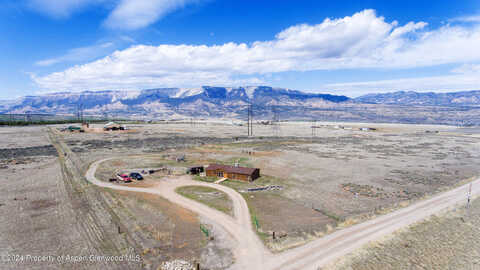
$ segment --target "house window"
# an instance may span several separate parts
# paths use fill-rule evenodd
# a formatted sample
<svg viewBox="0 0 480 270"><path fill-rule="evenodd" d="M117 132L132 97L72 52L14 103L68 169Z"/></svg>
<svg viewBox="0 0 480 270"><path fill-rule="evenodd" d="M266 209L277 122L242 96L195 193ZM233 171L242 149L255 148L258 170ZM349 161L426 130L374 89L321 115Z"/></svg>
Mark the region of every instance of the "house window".
<svg viewBox="0 0 480 270"><path fill-rule="evenodd" d="M217 172L217 176L220 177L224 177L224 175L222 171L218 171L220 172Z"/></svg>

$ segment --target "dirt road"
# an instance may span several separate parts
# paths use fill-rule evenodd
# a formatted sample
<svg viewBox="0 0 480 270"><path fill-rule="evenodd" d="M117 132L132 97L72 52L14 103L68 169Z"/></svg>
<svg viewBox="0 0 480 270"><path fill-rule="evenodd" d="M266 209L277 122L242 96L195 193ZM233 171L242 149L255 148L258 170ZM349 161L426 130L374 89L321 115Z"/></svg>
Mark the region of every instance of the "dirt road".
<svg viewBox="0 0 480 270"><path fill-rule="evenodd" d="M95 172L99 164L110 159L104 159L95 162L91 165L86 174L87 180L96 185L118 190L156 194L172 202L206 217L225 229L232 237L236 242L234 253L236 262L233 269L256 269L265 263L263 259L272 257L270 253L266 248L253 230L248 207L245 201L241 195L235 191L227 187L215 184L205 183L191 180L188 176L174 178L163 181L157 186L148 188L132 187L123 186L98 180L95 176ZM229 216L221 212L202 204L184 197L176 193L175 189L182 186L204 186L218 189L224 192L231 198L233 206L234 217Z"/></svg>
<svg viewBox="0 0 480 270"><path fill-rule="evenodd" d="M142 188L128 187L100 181L94 177L98 165L105 160L101 160L92 164L86 174L87 180L97 185L114 189L157 194L181 206L208 217L229 232L237 243L234 253L236 258L234 269L316 269L338 258L347 254L369 242L391 233L399 229L426 218L433 214L460 203L466 203L469 184L457 188L416 203L410 206L377 218L336 232L297 248L278 254L274 255L267 251L253 230L247 205L242 196L232 189L219 185L193 181L186 177L167 180L153 188ZM177 194L175 188L187 185L207 186L221 190L231 197L233 204L235 218L234 218ZM472 182L472 196L480 195L480 178Z"/></svg>
<svg viewBox="0 0 480 270"><path fill-rule="evenodd" d="M282 253L271 258L265 266L265 269L317 269L333 260L345 255L371 241L392 233L397 230L428 217L447 208L457 204L466 203L469 183L457 188L416 203L410 206L357 225L341 230L319 239L301 247ZM480 194L480 179L476 179L472 184L472 196Z"/></svg>

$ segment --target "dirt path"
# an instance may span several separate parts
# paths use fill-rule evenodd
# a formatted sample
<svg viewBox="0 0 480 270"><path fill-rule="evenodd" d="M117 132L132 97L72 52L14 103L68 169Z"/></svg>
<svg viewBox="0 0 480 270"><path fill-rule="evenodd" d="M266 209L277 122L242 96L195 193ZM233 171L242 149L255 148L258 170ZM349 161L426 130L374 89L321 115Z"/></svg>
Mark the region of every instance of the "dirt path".
<svg viewBox="0 0 480 270"><path fill-rule="evenodd" d="M371 241L392 233L397 230L424 219L438 212L458 204L465 204L467 200L467 195L469 184L467 184L425 200L416 203L410 206L357 225L341 230L297 248L274 256L269 260L264 269L317 269L336 259L349 253ZM480 195L480 179L476 179L472 184L472 196Z"/></svg>
<svg viewBox="0 0 480 270"><path fill-rule="evenodd" d="M166 180L154 188L144 188L128 187L100 181L93 176L99 164L109 159L105 159L93 163L86 174L87 180L99 186L120 190L157 194L181 206L208 217L232 235L236 242L234 253L236 260L233 269L317 269L336 259L349 253L369 242L379 238L430 216L449 207L462 203L466 203L467 193L469 184L457 188L416 203L410 206L377 218L336 232L297 248L278 254L273 255L266 249L253 230L247 205L242 196L235 191L222 185L198 182L185 177ZM234 218L202 204L183 197L175 192L175 188L187 185L205 186L218 189L229 195L233 202ZM480 178L472 182L472 196L480 195Z"/></svg>
<svg viewBox="0 0 480 270"><path fill-rule="evenodd" d="M233 269L258 269L258 266L265 264L264 259L272 256L266 248L253 230L248 207L245 201L241 195L235 191L227 187L215 184L205 183L191 180L188 176L172 178L161 182L158 186L147 188L120 186L122 185L101 181L95 178L95 172L99 164L110 159L104 159L95 162L91 165L86 174L87 180L96 185L113 189L119 190L157 194L174 203L207 217L226 230L236 242L234 251L236 262ZM234 212L234 218L223 213L198 202L186 198L176 193L175 188L183 186L193 186L204 186L214 188L223 191L231 198Z"/></svg>

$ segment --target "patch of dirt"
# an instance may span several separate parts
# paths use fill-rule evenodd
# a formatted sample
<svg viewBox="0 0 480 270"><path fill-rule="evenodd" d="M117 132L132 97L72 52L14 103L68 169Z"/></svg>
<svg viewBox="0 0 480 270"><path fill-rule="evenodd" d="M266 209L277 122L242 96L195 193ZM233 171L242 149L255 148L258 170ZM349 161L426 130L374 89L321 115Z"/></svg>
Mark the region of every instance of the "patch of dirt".
<svg viewBox="0 0 480 270"><path fill-rule="evenodd" d="M364 270L383 269L387 270L402 269L433 269L446 270L451 269L464 270L479 269L480 263L480 222L480 199L475 199L468 212L464 206L455 209L439 216L434 216L430 219L413 225L409 228L398 233L393 236L382 241L366 245L364 249L351 254L344 258L325 268L329 270Z"/></svg>
<svg viewBox="0 0 480 270"><path fill-rule="evenodd" d="M30 157L20 157L16 159L12 159L0 160L0 169L6 169L10 167L8 166L20 165L24 165L34 163L38 161L38 159Z"/></svg>
<svg viewBox="0 0 480 270"><path fill-rule="evenodd" d="M233 206L231 201L227 194L212 188L207 187L193 186L185 186L177 189L176 192L186 197L200 202L225 213L233 216Z"/></svg>
<svg viewBox="0 0 480 270"><path fill-rule="evenodd" d="M384 192L384 190L380 188L371 186L372 185L361 185L353 183L343 183L345 184L341 184L342 189L346 191L350 192L355 195L369 197L375 198L382 197L388 197L388 194Z"/></svg>
<svg viewBox="0 0 480 270"><path fill-rule="evenodd" d="M28 157L39 156L56 156L57 154L55 147L52 145L45 145L43 146L38 146L19 148L6 148L0 149L0 159L16 159Z"/></svg>
<svg viewBox="0 0 480 270"><path fill-rule="evenodd" d="M139 244L143 246L144 250L142 257L146 266L152 269L157 269L162 262L178 259L186 260L192 262L200 259L202 251L207 240L200 230L200 224L195 213L191 212L153 194L129 192L125 191L110 191L110 195L117 206L113 208L129 225L133 233Z"/></svg>
<svg viewBox="0 0 480 270"><path fill-rule="evenodd" d="M204 137L178 137L175 136L171 137L149 137L142 139L133 139L119 140L115 139L109 140L101 140L95 139L82 141L81 146L85 147L90 150L121 148L130 148L140 149L144 152L161 152L173 148L183 147L207 144L231 142L231 139L226 138Z"/></svg>
<svg viewBox="0 0 480 270"><path fill-rule="evenodd" d="M57 205L59 203L52 199L40 199L38 200L34 200L30 202L30 209L35 210L39 210L49 208Z"/></svg>
<svg viewBox="0 0 480 270"><path fill-rule="evenodd" d="M275 250L280 250L283 248L282 241L286 245L295 245L302 244L307 241L320 234L325 230L327 225L336 224L335 220L321 213L292 200L282 197L277 194L270 192L263 192L261 193L246 193L244 196L253 214L258 220L260 232L264 233L264 240L269 247ZM273 240L273 232L276 232L277 236L286 236L279 239ZM291 243L292 240L298 243Z"/></svg>

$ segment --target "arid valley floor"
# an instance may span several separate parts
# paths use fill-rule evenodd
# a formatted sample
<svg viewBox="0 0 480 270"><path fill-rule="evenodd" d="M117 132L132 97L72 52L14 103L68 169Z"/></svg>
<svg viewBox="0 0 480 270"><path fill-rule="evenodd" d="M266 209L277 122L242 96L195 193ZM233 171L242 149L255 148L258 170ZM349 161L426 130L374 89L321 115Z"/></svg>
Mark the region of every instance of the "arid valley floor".
<svg viewBox="0 0 480 270"><path fill-rule="evenodd" d="M0 127L0 171L3 177L0 193L0 238L3 243L0 247L0 269L170 269L167 262L182 260L192 265L199 263L202 269L238 269L239 237L232 228L255 231L254 237L248 240L259 244L257 257L268 256L263 263L267 266L251 269L284 269L273 262L277 257L331 235L400 210L466 184L477 178L480 172L480 131L472 129L447 126L355 123L318 123L313 135L310 122L281 122L279 126L254 125L254 136L246 137L246 126L233 125L230 121L210 121L206 122L166 122L155 124L128 124L128 132L61 132L57 126ZM474 200L469 209L465 209L466 195L463 204L454 204L403 229L371 241L347 254L321 265L328 269L480 269L479 251L480 223L479 200ZM187 167L213 163L235 164L260 168L262 177L253 182L229 181L213 185L214 178L185 175ZM116 173L141 169L166 168L129 184L108 183ZM128 255L124 261L83 260L90 255ZM78 256L76 260L35 261L34 256ZM103 188L85 177L90 172L91 177L105 184ZM277 187L261 191L248 191L248 189L267 186ZM157 190L153 193L135 192L129 188ZM30 255L29 259L15 261L14 255ZM206 207L211 215L200 214L194 210ZM178 156L185 156L185 162L176 162ZM362 131L360 127L370 127L376 130ZM92 164L99 165L94 172L90 170ZM240 209L243 201L249 208ZM121 190L108 185L123 186Z"/></svg>

